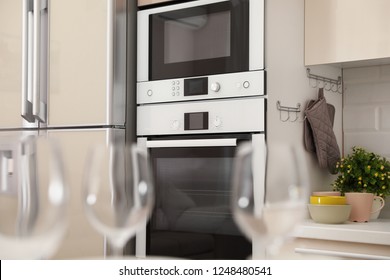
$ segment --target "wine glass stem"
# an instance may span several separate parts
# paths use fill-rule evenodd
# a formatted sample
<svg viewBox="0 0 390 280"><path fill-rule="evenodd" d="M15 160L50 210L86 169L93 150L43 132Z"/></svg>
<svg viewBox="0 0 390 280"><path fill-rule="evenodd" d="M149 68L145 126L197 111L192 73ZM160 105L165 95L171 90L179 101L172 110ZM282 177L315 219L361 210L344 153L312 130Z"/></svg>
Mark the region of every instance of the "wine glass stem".
<svg viewBox="0 0 390 280"><path fill-rule="evenodd" d="M122 257L123 255L123 246L116 244L114 243L116 242L109 242L109 256L116 257Z"/></svg>
<svg viewBox="0 0 390 280"><path fill-rule="evenodd" d="M262 260L266 259L266 244L262 241L258 239L262 237L254 237L252 241L253 243L253 249L252 258L255 260Z"/></svg>

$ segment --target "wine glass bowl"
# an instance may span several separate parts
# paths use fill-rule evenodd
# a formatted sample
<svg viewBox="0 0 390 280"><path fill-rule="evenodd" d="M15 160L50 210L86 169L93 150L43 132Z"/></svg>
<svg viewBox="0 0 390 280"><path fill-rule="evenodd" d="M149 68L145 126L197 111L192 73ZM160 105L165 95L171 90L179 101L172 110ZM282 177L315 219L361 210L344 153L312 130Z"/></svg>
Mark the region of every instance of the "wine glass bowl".
<svg viewBox="0 0 390 280"><path fill-rule="evenodd" d="M106 237L110 245L113 255L121 255L123 247L130 238L135 235L136 231L146 224L151 212L154 202L154 193L150 168L149 168L146 154L134 145L130 146L115 144L109 144L107 145L97 145L91 148L85 169L83 189L83 203L86 215L92 226L100 233Z"/></svg>
<svg viewBox="0 0 390 280"><path fill-rule="evenodd" d="M274 144L268 145L262 149L258 147L254 148L250 143L244 143L239 146L236 155L233 176L233 212L235 220L245 235L255 243L259 245L264 252L269 256L278 254L279 247L287 236L292 232L297 224L304 218L306 211L305 207L307 198L307 178L305 162L298 153L298 149L289 145ZM265 174L261 180L255 180L254 172L261 173L261 170L254 170L254 161L260 161L264 162L266 167ZM258 254L262 257L266 256L263 254ZM254 252L253 257L258 257Z"/></svg>
<svg viewBox="0 0 390 280"><path fill-rule="evenodd" d="M68 190L65 180L62 159L57 143L44 137L29 136L23 137L17 137L1 138L0 148L2 155L1 163L0 210L0 259L46 259L52 257L58 248L66 232L67 224Z"/></svg>

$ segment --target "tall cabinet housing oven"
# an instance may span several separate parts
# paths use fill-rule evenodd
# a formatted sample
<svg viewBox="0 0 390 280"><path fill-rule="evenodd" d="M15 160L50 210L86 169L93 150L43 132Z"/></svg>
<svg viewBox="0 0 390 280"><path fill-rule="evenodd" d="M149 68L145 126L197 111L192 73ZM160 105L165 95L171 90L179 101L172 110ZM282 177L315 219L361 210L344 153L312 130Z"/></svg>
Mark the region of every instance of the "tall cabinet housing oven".
<svg viewBox="0 0 390 280"><path fill-rule="evenodd" d="M232 219L231 206L231 176L236 149L241 141L250 141L254 145L265 147L265 126L266 102L264 60L264 0L199 0L142 9L137 14L138 25L137 38L137 144L148 151L154 175L156 191L156 204L149 223L136 237L136 252L137 256L158 255L195 259L244 259L252 253L252 244L242 234ZM255 159L258 203L262 203L264 192L264 178L265 170L264 157Z"/></svg>
<svg viewBox="0 0 390 280"><path fill-rule="evenodd" d="M88 148L95 143L105 144L113 142L123 145L125 141L126 129L126 96L128 83L127 74L133 64L125 65L128 56L127 43L135 41L135 30L131 34L126 22L135 16L136 7L129 8L136 1L116 0L0 0L0 141L0 167L9 166L9 169L0 168L0 191L13 200L18 189L16 174L12 168L17 152L26 143L14 142L4 143L5 139L11 135L20 139L38 136L56 138L61 146L70 191L69 220L69 227L66 235L54 258L59 259L101 258L105 252L104 237L91 227L84 214L81 197L82 179ZM15 182L15 184L3 185L3 182ZM34 202L25 200L25 206Z"/></svg>

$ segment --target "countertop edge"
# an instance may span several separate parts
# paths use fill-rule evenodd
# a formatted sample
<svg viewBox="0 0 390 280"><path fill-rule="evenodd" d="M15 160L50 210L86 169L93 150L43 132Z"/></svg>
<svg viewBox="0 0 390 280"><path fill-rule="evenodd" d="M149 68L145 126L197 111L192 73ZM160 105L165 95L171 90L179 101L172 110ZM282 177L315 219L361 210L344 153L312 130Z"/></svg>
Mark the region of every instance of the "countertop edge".
<svg viewBox="0 0 390 280"><path fill-rule="evenodd" d="M369 244L384 245L390 245L390 219L380 219L366 223L355 223L349 222L342 224L323 224L315 223L312 219L308 219L298 226L296 230L293 234L294 237L299 238L305 238L327 240L349 242L353 242Z"/></svg>

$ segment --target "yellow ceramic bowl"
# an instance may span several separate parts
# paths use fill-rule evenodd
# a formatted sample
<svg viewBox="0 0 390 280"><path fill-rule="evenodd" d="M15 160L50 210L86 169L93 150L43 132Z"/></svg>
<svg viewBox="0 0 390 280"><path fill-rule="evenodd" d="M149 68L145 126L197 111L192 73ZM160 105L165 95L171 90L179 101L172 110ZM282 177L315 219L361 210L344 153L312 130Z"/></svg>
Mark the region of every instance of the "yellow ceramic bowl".
<svg viewBox="0 0 390 280"><path fill-rule="evenodd" d="M341 192L339 191L316 191L311 194L314 196L341 196Z"/></svg>
<svg viewBox="0 0 390 280"><path fill-rule="evenodd" d="M330 205L343 205L347 204L346 202L346 198L343 196L310 196L310 202L311 204Z"/></svg>

